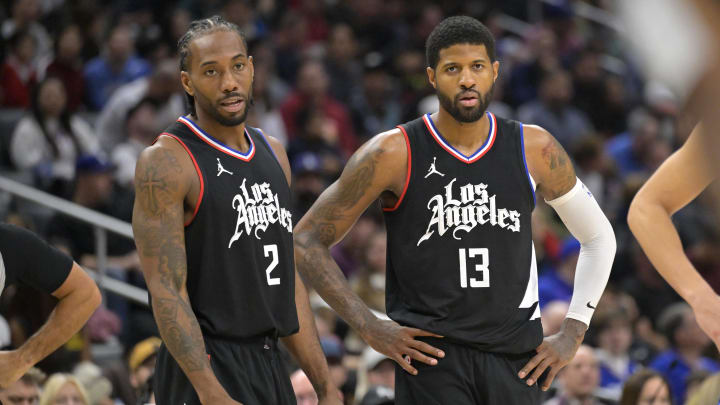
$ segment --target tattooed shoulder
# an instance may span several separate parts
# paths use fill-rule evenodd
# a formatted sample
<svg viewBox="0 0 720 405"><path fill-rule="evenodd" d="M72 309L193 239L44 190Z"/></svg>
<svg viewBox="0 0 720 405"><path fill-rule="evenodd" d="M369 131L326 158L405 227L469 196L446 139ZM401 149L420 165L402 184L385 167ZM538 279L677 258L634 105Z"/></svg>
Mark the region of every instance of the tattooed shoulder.
<svg viewBox="0 0 720 405"><path fill-rule="evenodd" d="M526 126L525 148L531 173L538 185L538 192L547 200L551 200L560 196L571 190L575 183L576 177L571 159L560 143L548 132L538 126Z"/></svg>

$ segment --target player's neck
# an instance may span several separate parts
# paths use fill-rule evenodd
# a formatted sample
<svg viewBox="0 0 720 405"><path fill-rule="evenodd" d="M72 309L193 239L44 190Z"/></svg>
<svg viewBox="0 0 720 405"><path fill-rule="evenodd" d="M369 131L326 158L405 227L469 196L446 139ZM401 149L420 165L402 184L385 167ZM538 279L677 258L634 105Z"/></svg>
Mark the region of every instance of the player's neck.
<svg viewBox="0 0 720 405"><path fill-rule="evenodd" d="M197 116L192 117L195 119L198 126L211 136L231 148L244 153L248 151L250 147L249 141L245 135L245 122L235 126L225 126L221 124L216 120L200 111L197 111Z"/></svg>
<svg viewBox="0 0 720 405"><path fill-rule="evenodd" d="M459 122L446 111L441 107L438 112L431 117L440 133L454 148L467 155L472 154L487 140L490 124L487 114L483 114L482 118L474 122L468 123Z"/></svg>

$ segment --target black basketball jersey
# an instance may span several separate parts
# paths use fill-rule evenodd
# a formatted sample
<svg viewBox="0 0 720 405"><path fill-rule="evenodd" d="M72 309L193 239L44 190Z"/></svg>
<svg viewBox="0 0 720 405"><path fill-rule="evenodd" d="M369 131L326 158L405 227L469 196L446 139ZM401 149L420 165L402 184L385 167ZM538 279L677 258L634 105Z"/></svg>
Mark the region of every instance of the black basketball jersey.
<svg viewBox="0 0 720 405"><path fill-rule="evenodd" d="M487 142L471 156L466 156L456 150L440 135L429 114L400 126L408 144L408 177L405 191L397 205L384 210L388 233L386 303L389 317L401 324L425 329L442 335L449 339L476 346L482 350L503 353L522 353L534 349L542 340L534 247L531 236L531 214L535 204L534 185L525 163L522 124L511 120L499 119L489 112L490 127Z"/></svg>
<svg viewBox="0 0 720 405"><path fill-rule="evenodd" d="M188 117L181 117L162 134L172 137L182 144L192 159L201 181L200 193L193 218L185 226L185 243L187 258L187 289L191 305L205 336L228 339L268 335L287 336L299 330L294 295L295 282L290 189L284 173L272 149L259 129L247 127L245 131L250 147L247 153L242 153L227 146L204 131Z"/></svg>

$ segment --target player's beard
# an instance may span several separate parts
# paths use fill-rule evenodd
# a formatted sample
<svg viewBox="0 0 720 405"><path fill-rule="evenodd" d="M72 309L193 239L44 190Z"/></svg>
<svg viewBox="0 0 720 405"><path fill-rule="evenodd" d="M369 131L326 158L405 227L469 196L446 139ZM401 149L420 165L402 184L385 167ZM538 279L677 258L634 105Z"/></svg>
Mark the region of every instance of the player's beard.
<svg viewBox="0 0 720 405"><path fill-rule="evenodd" d="M250 107L255 103L252 97L252 82L246 97L240 93L237 92L229 93L224 98L237 97L243 98L245 104L241 114L229 117L223 115L220 110L220 104L222 100L216 103L212 103L205 97L200 94L196 94L196 102L199 107L221 125L229 127L240 125L246 121Z"/></svg>
<svg viewBox="0 0 720 405"><path fill-rule="evenodd" d="M493 83L489 90L484 94L472 89L463 91L455 95L454 99L452 99L438 89L436 92L440 104L456 121L463 123L470 123L475 122L482 118L492 99L495 84ZM460 105L460 96L469 93L467 92L472 92L476 94L478 98L478 103L476 106L469 108L464 107Z"/></svg>

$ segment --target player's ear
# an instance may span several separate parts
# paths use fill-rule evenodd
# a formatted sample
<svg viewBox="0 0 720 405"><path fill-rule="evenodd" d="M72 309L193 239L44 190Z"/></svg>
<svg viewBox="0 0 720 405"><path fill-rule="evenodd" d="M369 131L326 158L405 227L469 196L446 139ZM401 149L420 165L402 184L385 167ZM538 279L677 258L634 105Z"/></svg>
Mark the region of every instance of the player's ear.
<svg viewBox="0 0 720 405"><path fill-rule="evenodd" d="M436 78L434 69L430 67L427 67L426 70L429 82L432 86L434 88L436 88Z"/></svg>
<svg viewBox="0 0 720 405"><path fill-rule="evenodd" d="M191 81L190 76L188 72L183 70L182 72L181 70L181 83L185 92L186 92L192 96L194 96L194 90L191 84Z"/></svg>
<svg viewBox="0 0 720 405"><path fill-rule="evenodd" d="M499 73L499 68L500 66L499 61L496 60L496 61L492 63L493 71L493 81L496 81Z"/></svg>

